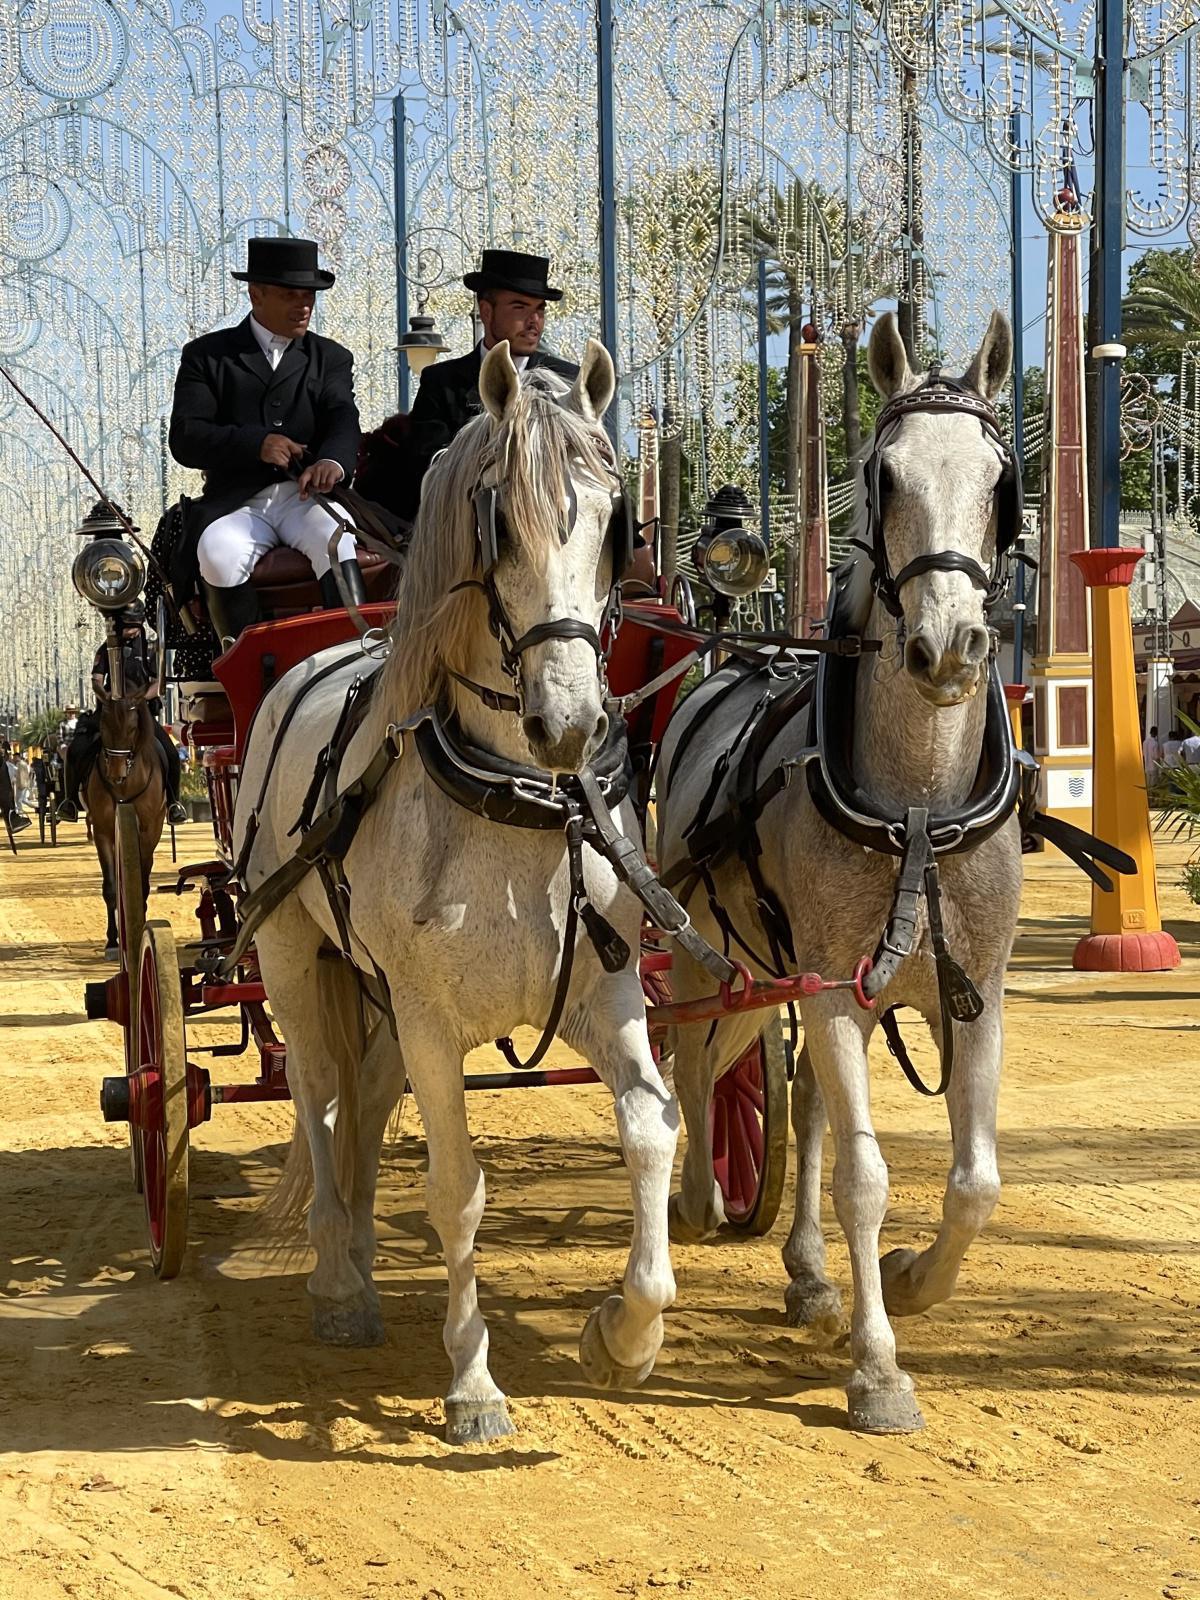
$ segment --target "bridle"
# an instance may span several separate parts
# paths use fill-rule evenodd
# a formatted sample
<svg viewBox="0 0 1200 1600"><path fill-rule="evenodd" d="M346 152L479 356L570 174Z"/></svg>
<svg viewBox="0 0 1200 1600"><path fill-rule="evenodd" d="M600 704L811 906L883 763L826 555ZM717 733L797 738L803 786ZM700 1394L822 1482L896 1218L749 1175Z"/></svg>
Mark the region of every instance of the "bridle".
<svg viewBox="0 0 1200 1600"><path fill-rule="evenodd" d="M872 558L872 588L888 612L897 620L904 621L899 591L910 581L930 571L962 572L984 593L983 610L988 614L1008 589L1013 559L1030 559L1014 547L1021 531L1023 502L1021 476L1015 454L1003 434L997 413L987 401L958 381L944 377L935 365L918 388L893 397L882 409L876 423L872 450L864 466L868 539L851 541ZM894 575L891 569L884 532L886 489L882 481L882 446L903 418L917 413L968 416L979 421L984 438L997 450L1003 467L994 492L996 519L995 551L990 572L971 556L956 550L928 552L913 559Z"/></svg>
<svg viewBox="0 0 1200 1600"><path fill-rule="evenodd" d="M154 764L150 761L147 778L141 789L132 795L126 795L121 792L132 776L135 761L141 749L136 745L129 747L111 746L104 744L102 738L98 766L101 781L116 801L137 800L148 788L154 774ZM114 775L110 764L115 760L123 765L120 776ZM109 704L115 703L110 697ZM132 714L138 716L136 710Z"/></svg>
<svg viewBox="0 0 1200 1600"><path fill-rule="evenodd" d="M521 658L528 649L549 641L584 640L596 654L603 698L607 696L607 662L622 620L621 581L632 560L636 536L629 501L619 476L613 471L612 510L605 539L611 554L610 592L598 628L578 618L563 617L539 623L519 635L513 625L494 579L503 548L509 536L503 508L503 483L480 482L471 496L475 522L476 554L481 577L466 580L454 586L454 591L477 588L487 600L489 630L500 646L501 667L514 686L511 694L479 684L450 668L450 675L491 709L523 714L525 701ZM573 531L578 517L578 499L568 478L568 509L559 538L564 545Z"/></svg>

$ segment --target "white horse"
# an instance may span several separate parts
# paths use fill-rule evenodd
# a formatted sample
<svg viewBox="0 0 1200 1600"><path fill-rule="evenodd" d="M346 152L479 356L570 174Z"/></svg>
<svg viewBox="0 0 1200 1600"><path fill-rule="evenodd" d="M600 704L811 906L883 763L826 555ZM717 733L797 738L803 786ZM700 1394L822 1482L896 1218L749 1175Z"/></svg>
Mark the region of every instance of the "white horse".
<svg viewBox="0 0 1200 1600"><path fill-rule="evenodd" d="M503 1395L488 1370L488 1333L477 1299L473 1241L484 1209L484 1180L468 1132L461 1064L467 1052L524 1024L542 1027L550 1012L568 915L569 873L564 834L499 826L456 804L431 780L408 736L344 860L355 966L369 979L385 976L397 1031L362 1006L354 972L328 954L339 933L327 895L313 875L275 911L256 936L262 973L288 1046L288 1076L297 1111L296 1131L274 1209L295 1216L311 1201L307 1229L318 1259L308 1282L316 1337L341 1345L380 1342L383 1332L372 1274L375 1245L373 1202L385 1123L408 1081L415 1091L428 1144L427 1204L445 1253L450 1293L443 1338L454 1372L445 1407L450 1441L474 1441L511 1432ZM505 342L486 355L479 380L484 412L456 437L428 474L399 595L390 659L380 668L369 710L340 767L340 790L362 773L387 738L424 706L440 706L469 744L511 762L555 772L575 772L603 741L608 727L597 650L582 634L601 630L613 581L610 532L617 476L600 422L615 389L612 362L591 340L571 390L536 373L520 381ZM634 1199L633 1243L621 1289L593 1311L582 1334L579 1360L597 1386L631 1386L648 1376L663 1339L662 1313L675 1297L667 1234L667 1204L679 1116L650 1051L638 967L640 907L602 858L587 852L587 895L630 948L624 971L606 973L586 937L579 942L559 1035L588 1059L611 1092ZM371 665L355 650L352 661L305 696L276 753L247 874L251 888L289 858L316 754L332 736L350 680ZM521 716L487 708L455 673L502 696L513 691L479 586L482 533L473 501L480 488L498 490L498 545L490 579L513 636L536 633L517 655ZM285 676L266 699L254 726L240 787L234 839L239 850L281 718L304 686L336 653L325 652ZM628 801L613 814L626 833L638 826Z"/></svg>
<svg viewBox="0 0 1200 1600"><path fill-rule="evenodd" d="M980 1019L954 1028L956 1054L947 1099L954 1146L940 1231L929 1249L893 1251L880 1263L877 1243L888 1200L888 1177L871 1122L867 1046L877 1018L842 990L801 1002L805 1045L794 1080L792 1117L799 1153L795 1222L784 1251L789 1322L831 1332L840 1324L840 1296L827 1277L819 1210L822 1144L827 1114L835 1141L833 1203L849 1244L854 1288L848 1411L854 1428L872 1432L906 1431L923 1425L910 1378L898 1368L890 1317L923 1311L952 1293L966 1248L992 1212L1000 1191L994 1141L1001 1057L1003 978L1015 930L1022 873L1018 822L1012 813L984 842L941 863L942 900L947 938L985 1002ZM901 819L913 805L948 814L967 803L980 766L989 696L982 692L992 650L983 593L994 563L1006 452L979 416L1007 379L1011 357L1010 326L997 312L960 388L958 414L934 404L897 407L874 448L878 528L902 616L896 619L873 592L873 558L862 553L840 575L848 631L883 640L883 652L860 663L853 701L850 763L859 791ZM824 820L798 767L790 783L769 800L758 823L762 873L784 911L795 948L795 967L841 978L876 947L896 889L896 860L851 841ZM732 747L764 682L747 675L741 688L717 698L738 673L727 667L685 702L668 731L659 767L658 854L665 872L690 854L683 833L700 808L718 759ZM713 1082L746 1048L760 1024L754 1015L722 1022L709 1048L701 1029L679 1028L673 1071L688 1134L681 1193L671 1208L676 1237L703 1238L725 1220L712 1169L708 1116ZM880 1008L903 1004L923 1012L940 1043L939 996L927 922L922 914L920 943L883 992ZM877 322L869 346L869 374L888 400L918 388L890 313ZM752 947L766 947L748 872L736 855L715 870L716 897ZM808 715L802 713L783 727L763 756L762 777L809 747ZM712 984L682 958L675 966L678 997L689 998ZM697 925L715 942L721 933L698 893L691 902ZM689 741L676 773L672 757L685 736ZM970 571L949 552L974 560Z"/></svg>

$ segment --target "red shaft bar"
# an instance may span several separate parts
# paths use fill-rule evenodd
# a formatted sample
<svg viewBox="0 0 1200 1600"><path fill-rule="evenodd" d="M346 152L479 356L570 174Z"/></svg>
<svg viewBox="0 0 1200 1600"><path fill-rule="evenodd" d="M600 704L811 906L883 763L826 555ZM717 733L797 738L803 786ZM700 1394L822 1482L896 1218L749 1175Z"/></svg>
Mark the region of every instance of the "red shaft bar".
<svg viewBox="0 0 1200 1600"><path fill-rule="evenodd" d="M464 1086L467 1090L498 1089L521 1087L537 1087L600 1082L593 1069L582 1068L470 1074L464 1076Z"/></svg>
<svg viewBox="0 0 1200 1600"><path fill-rule="evenodd" d="M214 1105L247 1102L279 1101L289 1099L290 1095L286 1082L277 1084L263 1083L226 1085L211 1085L211 1100Z"/></svg>

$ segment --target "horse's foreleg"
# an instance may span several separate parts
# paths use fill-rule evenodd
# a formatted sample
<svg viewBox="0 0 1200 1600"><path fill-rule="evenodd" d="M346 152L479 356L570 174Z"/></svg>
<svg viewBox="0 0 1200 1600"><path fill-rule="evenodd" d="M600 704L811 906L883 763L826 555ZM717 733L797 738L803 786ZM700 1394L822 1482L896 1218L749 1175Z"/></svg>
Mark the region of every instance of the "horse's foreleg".
<svg viewBox="0 0 1200 1600"><path fill-rule="evenodd" d="M825 1268L825 1246L820 1213L823 1142L828 1119L824 1102L805 1043L798 1060L792 1086L791 1115L798 1157L795 1211L792 1228L781 1255L790 1280L785 1295L788 1325L809 1328L824 1335L838 1332L842 1321L841 1295L836 1287L827 1280Z"/></svg>
<svg viewBox="0 0 1200 1600"><path fill-rule="evenodd" d="M1000 1181L996 1158L996 1123L1003 1036L1000 985L995 984L986 995L984 1012L974 1023L956 1027L954 1072L946 1096L953 1137L953 1159L943 1200L942 1223L934 1242L925 1250L899 1249L891 1251L880 1264L887 1313L897 1317L923 1311L952 1295L966 1250L990 1217L1000 1194Z"/></svg>
<svg viewBox="0 0 1200 1600"><path fill-rule="evenodd" d="M117 898L115 865L110 854L108 858L101 852L100 861L102 880L102 893L106 909L106 944L105 955L115 959L119 954L117 918ZM131 953L131 959L136 959L136 953Z"/></svg>
<svg viewBox="0 0 1200 1600"><path fill-rule="evenodd" d="M859 1432L909 1432L923 1426L910 1378L897 1367L894 1336L884 1307L877 1243L888 1200L888 1174L871 1121L866 1040L860 1019L839 1008L840 1001L810 1002L802 1008L807 1046L829 1116L836 1148L832 1187L835 1209L849 1245L854 1289L850 1348L855 1367L847 1386L850 1423Z"/></svg>
<svg viewBox="0 0 1200 1600"><path fill-rule="evenodd" d="M480 1442L512 1433L504 1395L492 1379L488 1364L488 1329L479 1308L474 1256L475 1236L485 1208L485 1178L474 1156L467 1123L461 1053L448 1042L452 1035L449 1026L433 1029L429 1013L398 1017L405 1044L405 1060L423 1121L428 1149L427 1204L430 1220L441 1241L447 1269L449 1296L442 1340L453 1367L452 1382L445 1401L447 1442L458 1444Z"/></svg>
<svg viewBox="0 0 1200 1600"><path fill-rule="evenodd" d="M675 1283L669 1256L667 1213L672 1164L678 1135L678 1110L655 1065L646 1033L643 996L635 973L606 983L608 1003L598 1002L576 1016L567 1036L585 1054L613 1094L620 1141L632 1189L633 1237L620 1294L610 1295L589 1317L580 1342L580 1363L589 1379L600 1387L632 1387L640 1383L650 1374L663 1340L663 1312L675 1298Z"/></svg>

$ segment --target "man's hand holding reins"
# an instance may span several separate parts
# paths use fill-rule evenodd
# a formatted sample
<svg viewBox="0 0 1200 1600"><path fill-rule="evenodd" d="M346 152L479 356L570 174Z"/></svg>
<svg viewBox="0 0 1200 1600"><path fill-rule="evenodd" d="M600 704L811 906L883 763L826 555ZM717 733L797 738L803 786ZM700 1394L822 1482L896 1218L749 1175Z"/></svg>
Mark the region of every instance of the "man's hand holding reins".
<svg viewBox="0 0 1200 1600"><path fill-rule="evenodd" d="M342 481L344 474L341 465L336 461L329 459L321 459L306 468L299 478L298 482L301 499L307 499L310 492L327 493Z"/></svg>
<svg viewBox="0 0 1200 1600"><path fill-rule="evenodd" d="M283 434L270 432L265 438L260 448L260 459L265 463L286 471L303 456L306 447Z"/></svg>

